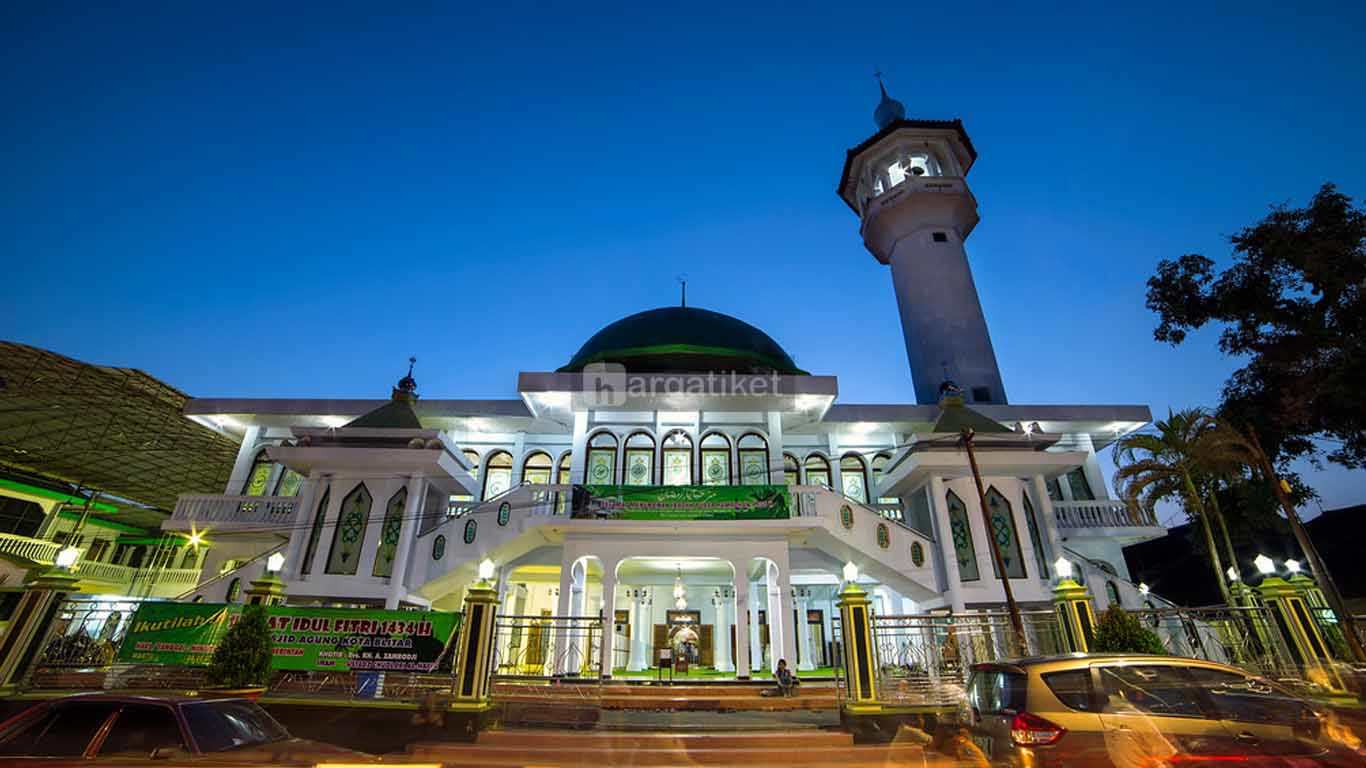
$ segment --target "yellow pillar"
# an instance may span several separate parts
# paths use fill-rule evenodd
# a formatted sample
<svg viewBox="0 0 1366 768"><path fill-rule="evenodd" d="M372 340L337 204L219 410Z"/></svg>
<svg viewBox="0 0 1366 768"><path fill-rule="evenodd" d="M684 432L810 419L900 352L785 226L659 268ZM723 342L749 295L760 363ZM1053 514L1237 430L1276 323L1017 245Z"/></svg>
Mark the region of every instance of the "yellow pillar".
<svg viewBox="0 0 1366 768"><path fill-rule="evenodd" d="M849 700L845 707L849 712L857 714L880 712L881 708L877 695L877 663L869 607L871 603L866 594L854 581L848 581L840 593L837 604L840 614L845 666L848 679Z"/></svg>
<svg viewBox="0 0 1366 768"><path fill-rule="evenodd" d="M259 604L265 606L282 605L286 598L284 585L276 573L268 573L260 579L254 580L246 591L248 604Z"/></svg>
<svg viewBox="0 0 1366 768"><path fill-rule="evenodd" d="M455 692L452 709L478 710L488 708L491 704L489 683L492 669L498 596L496 588L487 580L481 580L470 587L465 598L463 619L457 644L454 666Z"/></svg>
<svg viewBox="0 0 1366 768"><path fill-rule="evenodd" d="M1257 588L1262 600L1271 611L1277 630L1285 641L1295 663L1302 668L1307 679L1332 691L1344 691L1345 687L1332 662L1331 654L1316 621L1312 617L1303 595L1297 586L1276 576L1267 576Z"/></svg>
<svg viewBox="0 0 1366 768"><path fill-rule="evenodd" d="M1094 638L1095 619L1092 603L1092 596L1086 588L1071 578L1062 578L1054 588L1053 599L1063 642L1069 652L1088 652Z"/></svg>
<svg viewBox="0 0 1366 768"><path fill-rule="evenodd" d="M68 568L54 567L30 581L25 592L16 606L6 632L0 640L0 695L8 695L15 691L29 668L39 657L50 626L62 602L69 593L77 591L77 579Z"/></svg>

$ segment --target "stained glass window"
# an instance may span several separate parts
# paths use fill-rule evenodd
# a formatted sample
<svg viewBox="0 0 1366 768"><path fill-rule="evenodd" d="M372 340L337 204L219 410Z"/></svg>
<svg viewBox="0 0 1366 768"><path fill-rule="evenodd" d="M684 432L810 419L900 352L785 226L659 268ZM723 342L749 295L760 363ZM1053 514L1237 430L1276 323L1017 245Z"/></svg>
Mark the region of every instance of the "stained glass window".
<svg viewBox="0 0 1366 768"><path fill-rule="evenodd" d="M1034 508L1027 491L1022 496L1027 525L1032 545L1034 549L1038 571L1042 578L1049 578L1049 572L1047 561L1047 556L1044 551L1040 529Z"/></svg>
<svg viewBox="0 0 1366 768"><path fill-rule="evenodd" d="M484 471L482 499L487 500L507 491L511 488L513 462L510 454L504 451L498 451L491 454L486 458Z"/></svg>
<svg viewBox="0 0 1366 768"><path fill-rule="evenodd" d="M292 497L298 494L303 478L299 473L291 469L285 468L281 474L280 478L277 482L276 489L274 495L278 497Z"/></svg>
<svg viewBox="0 0 1366 768"><path fill-rule="evenodd" d="M829 488L831 480L829 463L825 458L816 454L807 457L805 461L806 485L819 485Z"/></svg>
<svg viewBox="0 0 1366 768"><path fill-rule="evenodd" d="M652 485L654 478L653 466L654 454L654 441L648 434L638 432L629 436L626 441L623 471L623 484L639 486Z"/></svg>
<svg viewBox="0 0 1366 768"><path fill-rule="evenodd" d="M269 480L274 466L268 457L266 451L263 449L256 454L251 467L242 494L248 496L261 496L265 495Z"/></svg>
<svg viewBox="0 0 1366 768"><path fill-rule="evenodd" d="M712 434L705 437L701 442L701 469L703 485L729 485L731 480L730 473L730 445L728 440L720 434Z"/></svg>
<svg viewBox="0 0 1366 768"><path fill-rule="evenodd" d="M1080 468L1076 468L1067 473L1066 478L1073 501L1086 501L1095 499L1094 494L1089 482L1086 477L1084 471Z"/></svg>
<svg viewBox="0 0 1366 768"><path fill-rule="evenodd" d="M1012 505L994 486L987 491L986 498L992 529L990 533L994 538L1009 578L1024 578L1026 574L1017 531L1014 519ZM997 571L993 558L993 572ZM1000 573L995 573L998 579Z"/></svg>
<svg viewBox="0 0 1366 768"><path fill-rule="evenodd" d="M357 573L359 560L364 541L372 500L370 493L364 484L360 484L342 500L331 546L325 570L326 574L353 575Z"/></svg>
<svg viewBox="0 0 1366 768"><path fill-rule="evenodd" d="M393 565L401 532L405 505L407 500L407 488L401 488L388 502L381 529L380 540L373 564L372 575L376 577L388 577L392 575Z"/></svg>
<svg viewBox="0 0 1366 768"><path fill-rule="evenodd" d="M311 573L312 563L320 540L330 496L330 487L325 489L317 506L308 540L306 546L300 572L303 576Z"/></svg>
<svg viewBox="0 0 1366 768"><path fill-rule="evenodd" d="M541 451L535 451L527 456L523 464L522 482L530 484L550 484L551 480L552 465L550 456L546 453Z"/></svg>
<svg viewBox="0 0 1366 768"><path fill-rule="evenodd" d="M572 453L565 453L560 457L556 471L556 484L568 486L571 482ZM556 491L556 514L567 514L571 494L567 492Z"/></svg>
<svg viewBox="0 0 1366 768"><path fill-rule="evenodd" d="M758 434L748 434L741 437L738 443L739 464L741 484L746 485L768 484L769 480L767 442Z"/></svg>
<svg viewBox="0 0 1366 768"><path fill-rule="evenodd" d="M866 504L868 500L867 478L864 462L860 457L851 454L842 458L840 462L843 494L847 497Z"/></svg>
<svg viewBox="0 0 1366 768"><path fill-rule="evenodd" d="M960 581L977 581L980 577L971 530L964 502L952 491L948 491L946 501L947 502L949 527L954 546Z"/></svg>
<svg viewBox="0 0 1366 768"><path fill-rule="evenodd" d="M684 432L676 431L667 436L663 443L662 459L663 463L663 484L667 486L686 485L692 484L692 441Z"/></svg>
<svg viewBox="0 0 1366 768"><path fill-rule="evenodd" d="M791 486L800 484L800 475L799 464L796 458L789 454L784 454L783 458L784 466L784 484Z"/></svg>

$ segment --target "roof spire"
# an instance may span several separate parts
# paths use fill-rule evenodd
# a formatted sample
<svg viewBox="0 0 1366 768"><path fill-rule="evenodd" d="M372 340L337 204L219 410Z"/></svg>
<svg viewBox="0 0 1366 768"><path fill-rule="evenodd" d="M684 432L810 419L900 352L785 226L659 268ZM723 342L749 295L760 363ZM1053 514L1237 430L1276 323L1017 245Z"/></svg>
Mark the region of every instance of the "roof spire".
<svg viewBox="0 0 1366 768"><path fill-rule="evenodd" d="M890 97L887 93L883 79L883 74L880 70L874 73L879 85L881 98L874 112L874 120L878 130L882 130L894 122L905 118L905 109L902 103Z"/></svg>
<svg viewBox="0 0 1366 768"><path fill-rule="evenodd" d="M686 275L680 275L676 277L681 287L681 301L680 306L686 309L686 290L687 280Z"/></svg>
<svg viewBox="0 0 1366 768"><path fill-rule="evenodd" d="M409 368L407 374L399 380L391 395L391 399L396 400L406 400L410 402L414 401L418 398L416 393L417 387L416 382L413 376L413 369L417 358L414 356L409 356Z"/></svg>

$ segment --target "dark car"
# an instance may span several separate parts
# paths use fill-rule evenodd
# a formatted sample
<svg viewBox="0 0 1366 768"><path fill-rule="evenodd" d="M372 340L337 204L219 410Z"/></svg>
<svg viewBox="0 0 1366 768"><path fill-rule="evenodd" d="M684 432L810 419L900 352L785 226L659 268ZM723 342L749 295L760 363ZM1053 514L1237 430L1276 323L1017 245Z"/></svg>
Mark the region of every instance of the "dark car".
<svg viewBox="0 0 1366 768"><path fill-rule="evenodd" d="M1260 678L1226 665L1177 657L1137 655L1089 655L1078 654L973 665L965 716L971 741L995 764L1044 768L1067 766L1209 766L1233 763L1250 766L1366 766L1363 755L1331 739L1315 706Z"/></svg>
<svg viewBox="0 0 1366 768"><path fill-rule="evenodd" d="M257 703L243 699L175 696L84 694L39 703L0 725L0 763L55 765L76 764L92 758L141 764L153 759L175 763L216 761L311 764L328 759L357 760L370 756L331 745L294 738Z"/></svg>

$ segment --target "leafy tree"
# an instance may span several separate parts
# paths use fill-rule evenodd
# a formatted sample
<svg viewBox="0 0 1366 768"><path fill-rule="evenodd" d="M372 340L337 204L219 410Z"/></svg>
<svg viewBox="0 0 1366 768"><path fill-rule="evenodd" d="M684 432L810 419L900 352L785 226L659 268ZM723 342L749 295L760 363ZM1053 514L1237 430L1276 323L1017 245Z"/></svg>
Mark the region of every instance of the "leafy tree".
<svg viewBox="0 0 1366 768"><path fill-rule="evenodd" d="M262 686L268 684L272 654L272 642L264 607L260 605L247 605L236 623L231 626L217 646L207 671L208 680L212 685L230 688L244 688Z"/></svg>
<svg viewBox="0 0 1366 768"><path fill-rule="evenodd" d="M1144 627L1138 619L1117 604L1111 604L1099 619L1091 650L1100 653L1142 653L1164 655L1168 652L1157 635Z"/></svg>
<svg viewBox="0 0 1366 768"><path fill-rule="evenodd" d="M1305 208L1276 207L1261 221L1232 236L1233 264L1219 272L1210 258L1195 253L1159 263L1156 274L1148 280L1147 306L1160 317L1153 336L1159 341L1180 345L1190 332L1210 324L1222 325L1218 346L1226 354L1247 359L1225 384L1218 414L1232 424L1256 428L1269 455L1280 461L1303 456L1316 461L1321 454L1313 439L1324 436L1340 446L1327 453L1328 460L1353 468L1366 466L1366 398L1360 397L1360 382L1366 379L1366 211L1330 184L1325 184Z"/></svg>

